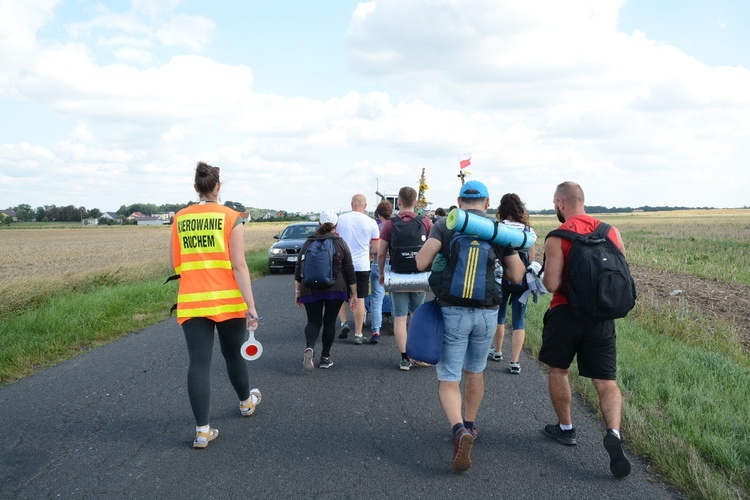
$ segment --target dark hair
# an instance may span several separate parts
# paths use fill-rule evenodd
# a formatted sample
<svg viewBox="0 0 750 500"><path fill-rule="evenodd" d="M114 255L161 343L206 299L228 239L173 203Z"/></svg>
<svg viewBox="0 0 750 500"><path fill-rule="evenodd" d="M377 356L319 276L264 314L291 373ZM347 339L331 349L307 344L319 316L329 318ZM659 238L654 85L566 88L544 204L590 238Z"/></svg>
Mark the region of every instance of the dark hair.
<svg viewBox="0 0 750 500"><path fill-rule="evenodd" d="M445 209L444 209L441 207L440 207L435 210L435 215L438 216L445 216L447 215Z"/></svg>
<svg viewBox="0 0 750 500"><path fill-rule="evenodd" d="M455 205L451 205L448 210L448 212L449 212L457 208L459 208Z"/></svg>
<svg viewBox="0 0 750 500"><path fill-rule="evenodd" d="M415 205L417 197L417 193L415 189L408 186L400 188L398 196L400 202L399 205L403 205L408 207L412 207Z"/></svg>
<svg viewBox="0 0 750 500"><path fill-rule="evenodd" d="M326 222L324 223L319 225L319 226L315 233L317 235L323 235L334 232L336 226L332 223L330 222Z"/></svg>
<svg viewBox="0 0 750 500"><path fill-rule="evenodd" d="M220 180L219 174L220 170L218 167L214 167L201 161L197 163L195 178L195 184L200 194L207 195L213 192Z"/></svg>
<svg viewBox="0 0 750 500"><path fill-rule="evenodd" d="M388 200L382 199L376 207L375 214L376 217L381 216L386 219L388 219L392 216L393 210L393 206Z"/></svg>
<svg viewBox="0 0 750 500"><path fill-rule="evenodd" d="M507 193L501 198L496 216L499 221L508 220L521 223L527 226L530 226L529 215L525 205L521 200L519 196L514 193Z"/></svg>

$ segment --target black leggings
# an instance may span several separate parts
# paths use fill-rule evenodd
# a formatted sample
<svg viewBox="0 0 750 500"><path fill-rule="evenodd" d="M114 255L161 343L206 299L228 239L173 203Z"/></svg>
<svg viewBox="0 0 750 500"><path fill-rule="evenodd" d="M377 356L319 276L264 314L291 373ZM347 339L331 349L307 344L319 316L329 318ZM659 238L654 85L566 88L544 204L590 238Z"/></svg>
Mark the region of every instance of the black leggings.
<svg viewBox="0 0 750 500"><path fill-rule="evenodd" d="M304 303L308 319L308 322L305 328L306 347L314 349L317 340L320 334L321 325L323 326L322 343L322 350L321 357L330 357L330 349L334 341L338 313L344 301L339 299L333 300L325 299L309 303Z"/></svg>
<svg viewBox="0 0 750 500"><path fill-rule="evenodd" d="M240 400L243 401L250 397L249 379L247 363L241 354L241 345L246 341L246 320L242 318L232 319L221 322L215 322L206 318L192 318L182 324L184 335L186 340L189 357L188 380L188 393L197 426L209 425L210 394L210 372L214 341L214 329L218 330L221 351L226 363L228 377Z"/></svg>

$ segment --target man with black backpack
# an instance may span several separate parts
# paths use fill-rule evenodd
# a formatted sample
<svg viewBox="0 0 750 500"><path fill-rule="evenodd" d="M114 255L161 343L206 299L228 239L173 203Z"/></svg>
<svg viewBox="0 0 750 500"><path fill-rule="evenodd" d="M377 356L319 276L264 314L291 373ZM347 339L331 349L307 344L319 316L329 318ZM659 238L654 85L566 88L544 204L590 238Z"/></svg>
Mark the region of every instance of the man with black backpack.
<svg viewBox="0 0 750 500"><path fill-rule="evenodd" d="M559 423L547 425L543 431L545 435L565 445L577 445L576 432L572 422L571 407L572 397L569 379L569 366L576 355L580 375L591 379L598 395L607 430L603 443L610 457L610 470L615 477L626 477L632 468L624 453L620 433L622 406L622 396L616 381L616 336L614 319L625 315L633 307L635 300L635 288L624 258L625 250L619 231L586 214L584 208L584 194L581 186L573 182L563 182L556 187L553 202L561 226L547 236L544 247L545 257L543 284L553 295L550 306L544 317L543 340L538 359L549 366L549 392Z"/></svg>
<svg viewBox="0 0 750 500"><path fill-rule="evenodd" d="M439 275L438 298L442 309L444 335L440 360L436 366L439 383L438 392L441 405L452 428L454 450L451 462L451 471L462 472L471 468L471 450L478 433L475 422L484 394L484 380L483 373L487 363L487 354L495 332L499 304L501 299L500 280L503 276L515 283L519 283L525 275L525 269L517 251L481 240L477 236L448 230L446 217L436 222L425 245L416 257L419 270L430 270L438 254L446 262L444 270L433 269L433 275ZM489 206L489 195L486 186L478 181L468 181L460 188L458 206L468 213L484 217ZM463 395L460 384L463 375L466 379Z"/></svg>
<svg viewBox="0 0 750 500"><path fill-rule="evenodd" d="M417 196L416 189L407 186L400 188L398 198L399 214L384 222L381 229L378 253L379 282L382 287L385 283L386 256L390 257L390 265L392 272L400 274L409 274L418 273L415 257L426 241L433 224L430 219L414 212ZM411 362L406 354L407 328L407 317L409 312L413 312L424 302L426 292L401 292L395 291L390 293L390 297L392 310L394 335L401 357L399 368L404 371L409 371L411 367Z"/></svg>

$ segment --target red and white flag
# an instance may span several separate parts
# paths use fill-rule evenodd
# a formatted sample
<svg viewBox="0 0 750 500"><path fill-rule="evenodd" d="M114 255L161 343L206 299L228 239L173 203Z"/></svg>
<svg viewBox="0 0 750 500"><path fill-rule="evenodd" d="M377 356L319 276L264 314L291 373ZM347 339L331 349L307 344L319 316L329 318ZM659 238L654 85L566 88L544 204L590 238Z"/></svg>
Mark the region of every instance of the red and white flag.
<svg viewBox="0 0 750 500"><path fill-rule="evenodd" d="M460 169L463 169L467 167L471 164L471 153L464 153L466 154L459 155L459 161Z"/></svg>

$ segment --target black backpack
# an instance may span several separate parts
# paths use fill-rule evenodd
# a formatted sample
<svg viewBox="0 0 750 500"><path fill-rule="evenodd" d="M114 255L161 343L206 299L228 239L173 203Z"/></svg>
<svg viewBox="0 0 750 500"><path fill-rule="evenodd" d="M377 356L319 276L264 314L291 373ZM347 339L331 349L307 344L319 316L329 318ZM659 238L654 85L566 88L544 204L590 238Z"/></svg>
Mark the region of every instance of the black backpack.
<svg viewBox="0 0 750 500"><path fill-rule="evenodd" d="M503 291L512 294L522 294L529 289L528 283L526 278L526 274L524 271L524 276L522 282L517 284L503 277L501 286ZM528 267L530 263L529 255L528 252L520 252L519 250L518 254L520 258L524 265L524 269Z"/></svg>
<svg viewBox="0 0 750 500"><path fill-rule="evenodd" d="M497 256L494 245L473 235L456 232L451 239L447 266L442 275L442 280L438 296L444 301L457 306L480 308L492 307L500 303L499 285L495 280L494 272Z"/></svg>
<svg viewBox="0 0 750 500"><path fill-rule="evenodd" d="M501 286L503 291L512 294L522 294L529 289L528 283L526 279L526 274L525 271L521 283L517 284L503 277ZM526 269L530 263L529 253L520 251L519 250L518 254ZM524 230L527 234L530 230L530 226L525 226Z"/></svg>
<svg viewBox="0 0 750 500"><path fill-rule="evenodd" d="M558 229L548 233L546 237L555 236L569 240L573 243L568 258L568 273L564 293L571 309L576 316L582 319L596 321L611 320L624 317L633 309L637 297L635 284L623 254L608 237L611 226L602 222L593 233L583 235L570 231Z"/></svg>
<svg viewBox="0 0 750 500"><path fill-rule="evenodd" d="M392 223L389 247L390 261L391 268L395 273L406 274L419 273L415 257L426 241L427 237L427 232L422 222L423 216L418 214L414 219L408 220L403 220L397 216L391 218Z"/></svg>
<svg viewBox="0 0 750 500"><path fill-rule="evenodd" d="M320 239L312 240L301 257L302 261L302 283L309 288L323 289L331 287L335 281L333 258L335 252L333 238Z"/></svg>

